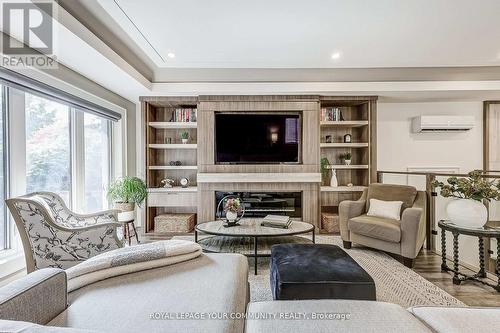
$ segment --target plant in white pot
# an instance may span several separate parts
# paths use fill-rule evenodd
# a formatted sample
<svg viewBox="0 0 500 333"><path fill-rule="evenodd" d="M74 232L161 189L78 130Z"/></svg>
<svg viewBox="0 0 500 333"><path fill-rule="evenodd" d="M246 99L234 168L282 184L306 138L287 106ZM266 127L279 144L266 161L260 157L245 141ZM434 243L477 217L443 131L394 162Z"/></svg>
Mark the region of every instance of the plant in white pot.
<svg viewBox="0 0 500 333"><path fill-rule="evenodd" d="M468 178L463 178L451 177L447 179L446 183L435 181L432 184L434 188L440 188L440 195L447 198L456 198L447 204L446 211L450 220L457 225L471 227L482 227L488 221L488 214L486 206L483 203L484 200L490 201L500 199L500 182L490 181L481 176L481 171L473 171L468 174Z"/></svg>
<svg viewBox="0 0 500 333"><path fill-rule="evenodd" d="M344 160L344 164L347 165L351 165L352 158L352 154L348 152L349 153L346 153L341 156Z"/></svg>
<svg viewBox="0 0 500 333"><path fill-rule="evenodd" d="M147 196L147 187L145 183L142 179L135 177L123 177L117 179L109 185L107 193L108 199L114 203L114 208L122 211L123 212L130 212L135 210L136 203L140 207Z"/></svg>
<svg viewBox="0 0 500 333"><path fill-rule="evenodd" d="M181 133L181 139L183 144L187 144L189 139L189 133L186 131L185 131Z"/></svg>

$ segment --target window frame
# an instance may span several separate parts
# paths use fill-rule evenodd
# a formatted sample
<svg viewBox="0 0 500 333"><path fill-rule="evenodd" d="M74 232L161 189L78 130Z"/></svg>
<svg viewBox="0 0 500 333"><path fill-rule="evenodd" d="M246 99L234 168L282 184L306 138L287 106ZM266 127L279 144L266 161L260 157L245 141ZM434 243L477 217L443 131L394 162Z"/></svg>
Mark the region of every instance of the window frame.
<svg viewBox="0 0 500 333"><path fill-rule="evenodd" d="M4 114L4 156L5 166L4 170L5 184L5 198L14 197L26 194L27 163L26 158L26 113L25 94L33 94L29 91L24 91L4 85L0 85L1 92L5 92L2 102L5 106L1 110ZM70 163L71 173L70 202L66 203L70 209L80 212L84 205L85 193L85 148L84 119L85 111L68 105L70 140ZM107 120L108 151L110 155L108 161L109 181L122 174L122 154L115 154L122 151L125 138L122 124L125 120L124 116L117 122ZM22 254L23 250L17 229L14 225L14 221L6 206L4 211L6 234L6 248L0 251L0 259L16 258ZM48 99L58 103L65 104L42 94L34 94L42 98ZM17 181L12 182L13 178Z"/></svg>

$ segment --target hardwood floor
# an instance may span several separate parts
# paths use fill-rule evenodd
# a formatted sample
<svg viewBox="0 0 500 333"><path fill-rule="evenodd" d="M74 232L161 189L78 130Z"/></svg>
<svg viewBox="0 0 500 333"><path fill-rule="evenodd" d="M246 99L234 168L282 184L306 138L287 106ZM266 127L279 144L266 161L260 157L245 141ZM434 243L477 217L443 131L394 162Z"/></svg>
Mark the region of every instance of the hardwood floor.
<svg viewBox="0 0 500 333"><path fill-rule="evenodd" d="M441 263L441 257L433 252L422 250L415 262L414 271L437 286L468 305L473 306L500 306L500 293L493 289L478 282L470 281L464 282L460 285L454 285L452 282L452 273L448 272L442 272L440 267ZM461 265L460 270L467 274L473 273L469 270ZM452 266L452 262L450 260L447 265ZM489 282L496 283L496 281L489 279Z"/></svg>
<svg viewBox="0 0 500 333"><path fill-rule="evenodd" d="M441 257L433 252L423 249L415 261L415 265L413 270L426 279L437 286L468 305L473 306L481 306L488 307L495 306L500 307L500 293L490 287L477 282L471 281L464 282L460 285L454 285L452 282L452 274L448 272L442 272L440 267L441 263ZM157 236L151 237L145 236L141 236L141 241L148 242L170 238ZM464 267L459 268L466 274L472 273L470 270ZM452 261L447 263L452 268ZM496 283L496 281L489 279L489 282Z"/></svg>

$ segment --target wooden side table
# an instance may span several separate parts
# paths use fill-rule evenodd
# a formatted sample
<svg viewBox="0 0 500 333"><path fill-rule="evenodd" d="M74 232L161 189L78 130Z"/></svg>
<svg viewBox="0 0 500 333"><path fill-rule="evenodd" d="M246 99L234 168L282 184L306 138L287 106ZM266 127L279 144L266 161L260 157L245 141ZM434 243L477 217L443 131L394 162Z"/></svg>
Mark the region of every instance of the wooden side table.
<svg viewBox="0 0 500 333"><path fill-rule="evenodd" d="M500 293L500 228L485 226L477 228L454 225L451 221L441 220L437 223L441 230L442 263L441 266L442 271L448 271L453 272L453 283L458 285L467 280L473 280L492 287ZM467 275L459 271L459 252L458 239L460 234L465 235L478 237L480 270L476 274L472 275ZM495 285L487 282L481 279L486 277L484 254L484 238L495 238L497 241L497 259L496 266L497 284ZM448 267L446 260L446 236L445 231L450 231L453 236L453 268Z"/></svg>
<svg viewBox="0 0 500 333"><path fill-rule="evenodd" d="M124 239L129 241L128 242L129 246L131 245L131 241L133 237L135 237L138 245L140 243L136 229L134 222L134 220L130 220L128 221L123 221L124 227L123 231L124 235ZM130 225L132 226L133 230L133 234L130 233Z"/></svg>

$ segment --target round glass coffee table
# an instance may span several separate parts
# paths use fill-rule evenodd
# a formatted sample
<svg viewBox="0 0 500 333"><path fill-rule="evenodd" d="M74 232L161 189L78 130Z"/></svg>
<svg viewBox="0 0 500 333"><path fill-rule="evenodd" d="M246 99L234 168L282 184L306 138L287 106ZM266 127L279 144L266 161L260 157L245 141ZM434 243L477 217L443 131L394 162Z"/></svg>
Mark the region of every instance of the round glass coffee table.
<svg viewBox="0 0 500 333"><path fill-rule="evenodd" d="M225 221L214 221L197 224L195 230L195 241L202 247L205 252L227 253L227 252L243 254L254 258L254 273L257 274L257 258L260 257L270 256L270 249L272 245L286 243L315 243L315 229L313 224L300 221L292 221L288 228L285 229L261 226L262 219L249 219L241 219L238 226L224 227ZM312 233L311 239L296 235ZM210 237L199 238L198 233L210 235Z"/></svg>

